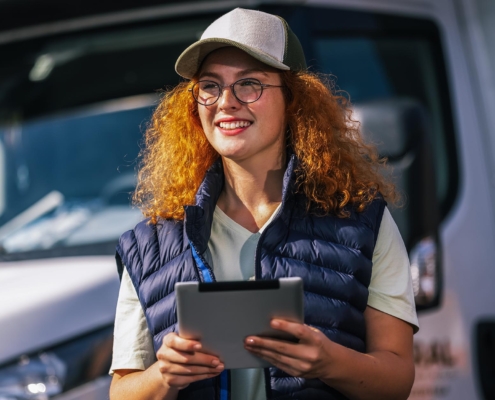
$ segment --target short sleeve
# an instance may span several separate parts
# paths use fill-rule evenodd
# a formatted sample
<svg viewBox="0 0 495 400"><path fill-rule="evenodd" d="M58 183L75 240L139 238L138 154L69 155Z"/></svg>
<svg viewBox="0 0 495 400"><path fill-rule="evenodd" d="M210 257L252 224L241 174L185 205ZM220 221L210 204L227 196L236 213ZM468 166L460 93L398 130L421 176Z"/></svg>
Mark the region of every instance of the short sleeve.
<svg viewBox="0 0 495 400"><path fill-rule="evenodd" d="M119 294L115 318L113 352L111 368L109 372L112 376L115 370L124 369L128 369L145 370L156 361L152 338L147 326L147 322L136 292L126 268L124 268Z"/></svg>
<svg viewBox="0 0 495 400"><path fill-rule="evenodd" d="M378 236L373 255L373 265L371 281L369 288L368 306L403 320L412 325L415 333L419 330L419 325L416 312L408 254L397 226L390 213L387 207L385 208L382 219Z"/></svg>

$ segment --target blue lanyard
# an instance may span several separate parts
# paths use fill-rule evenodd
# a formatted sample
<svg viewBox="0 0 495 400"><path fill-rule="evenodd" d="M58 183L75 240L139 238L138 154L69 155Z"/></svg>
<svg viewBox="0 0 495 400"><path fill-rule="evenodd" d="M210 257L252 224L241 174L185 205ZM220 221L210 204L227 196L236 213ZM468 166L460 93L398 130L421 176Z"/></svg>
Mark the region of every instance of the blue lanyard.
<svg viewBox="0 0 495 400"><path fill-rule="evenodd" d="M209 269L206 267L201 258L200 258L191 242L190 241L190 246L192 251L193 257L200 272L203 278L203 282L209 283L214 281Z"/></svg>
<svg viewBox="0 0 495 400"><path fill-rule="evenodd" d="M213 282L213 278L209 270L203 262L201 258L200 258L191 242L190 241L190 245L192 252L193 257L200 272L203 278L203 282L210 283L208 282ZM220 400L228 400L228 373L225 369L220 376Z"/></svg>

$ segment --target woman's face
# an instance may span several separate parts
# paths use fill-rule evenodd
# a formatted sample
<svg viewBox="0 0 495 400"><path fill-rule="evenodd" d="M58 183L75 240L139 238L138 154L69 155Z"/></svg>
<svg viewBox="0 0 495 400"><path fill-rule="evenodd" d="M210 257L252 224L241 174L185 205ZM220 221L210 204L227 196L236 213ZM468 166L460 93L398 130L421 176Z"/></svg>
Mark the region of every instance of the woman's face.
<svg viewBox="0 0 495 400"><path fill-rule="evenodd" d="M257 160L257 165L267 165L267 163L279 162L284 146L284 136L286 128L285 115L285 102L282 88L264 88L261 96L257 101L248 104L240 103L233 94L230 87L225 87L219 99L215 104L207 106L198 105L199 116L207 139L221 156L237 162L248 160ZM222 86L232 84L241 78L254 78L264 84L281 85L281 78L279 73L250 56L246 53L234 47L225 47L212 52L204 61L198 79L213 81Z"/></svg>

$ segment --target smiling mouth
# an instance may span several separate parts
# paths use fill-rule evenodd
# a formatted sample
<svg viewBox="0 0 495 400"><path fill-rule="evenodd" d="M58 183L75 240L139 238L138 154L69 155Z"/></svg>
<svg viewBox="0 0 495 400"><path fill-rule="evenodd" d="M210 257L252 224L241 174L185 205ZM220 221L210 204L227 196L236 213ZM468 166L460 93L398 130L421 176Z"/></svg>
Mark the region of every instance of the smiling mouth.
<svg viewBox="0 0 495 400"><path fill-rule="evenodd" d="M218 124L220 128L224 129L231 130L239 128L247 127L251 125L251 122L247 121L236 121L234 122L221 122Z"/></svg>

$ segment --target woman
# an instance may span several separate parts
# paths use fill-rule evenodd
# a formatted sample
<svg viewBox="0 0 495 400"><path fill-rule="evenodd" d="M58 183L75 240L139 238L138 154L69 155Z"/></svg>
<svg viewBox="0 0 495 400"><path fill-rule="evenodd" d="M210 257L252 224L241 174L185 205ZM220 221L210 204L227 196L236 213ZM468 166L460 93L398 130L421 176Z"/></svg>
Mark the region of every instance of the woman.
<svg viewBox="0 0 495 400"><path fill-rule="evenodd" d="M219 18L204 33L201 40L184 51L176 65L177 73L189 79L167 94L155 113L149 129L135 199L148 219L123 235L118 246L118 262L123 274L116 320L111 399L226 399L298 398L303 399L407 399L413 380L412 335L417 326L406 250L381 196L393 199L393 188L379 176L377 155L360 141L343 98L333 95L317 77L305 71L304 53L296 37L281 18L256 11L237 9ZM246 337L245 348L275 365L271 369L225 371L220 359L201 350L201 343L179 337L176 332L174 285L177 281L207 280L208 276L218 280L273 279L285 276L302 276L305 289L305 325L274 319L271 327L296 335L298 344L257 337Z"/></svg>

